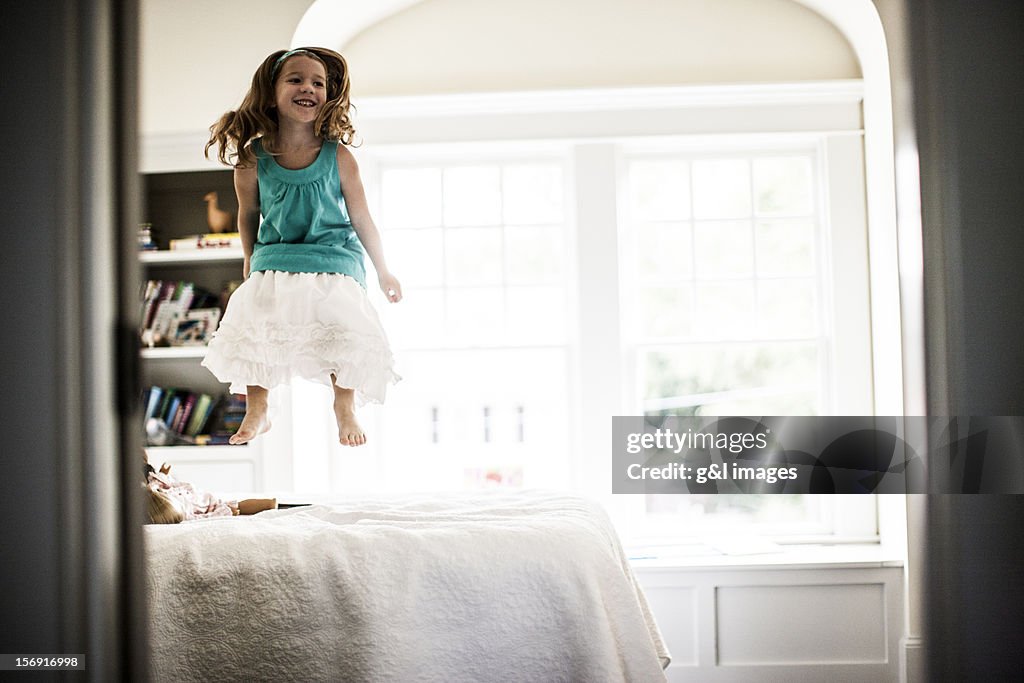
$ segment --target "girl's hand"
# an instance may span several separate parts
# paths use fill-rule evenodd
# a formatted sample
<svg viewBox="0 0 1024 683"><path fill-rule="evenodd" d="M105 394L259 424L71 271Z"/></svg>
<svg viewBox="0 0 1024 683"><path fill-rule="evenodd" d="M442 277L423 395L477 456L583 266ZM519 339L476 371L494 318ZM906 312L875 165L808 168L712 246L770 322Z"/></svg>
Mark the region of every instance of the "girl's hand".
<svg viewBox="0 0 1024 683"><path fill-rule="evenodd" d="M386 272L379 275L378 279L379 285L389 302L396 303L402 299L402 292L400 282L390 272Z"/></svg>

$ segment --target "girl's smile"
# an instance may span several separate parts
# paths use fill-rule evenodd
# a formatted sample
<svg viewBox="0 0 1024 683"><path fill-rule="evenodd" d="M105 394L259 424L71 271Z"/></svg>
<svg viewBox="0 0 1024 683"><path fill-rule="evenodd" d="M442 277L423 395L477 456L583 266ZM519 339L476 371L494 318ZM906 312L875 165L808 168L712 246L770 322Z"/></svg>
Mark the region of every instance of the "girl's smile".
<svg viewBox="0 0 1024 683"><path fill-rule="evenodd" d="M300 54L289 58L282 66L280 75L275 83L275 103L281 115L305 121L314 119L327 97L326 86L326 76L324 67L318 60Z"/></svg>

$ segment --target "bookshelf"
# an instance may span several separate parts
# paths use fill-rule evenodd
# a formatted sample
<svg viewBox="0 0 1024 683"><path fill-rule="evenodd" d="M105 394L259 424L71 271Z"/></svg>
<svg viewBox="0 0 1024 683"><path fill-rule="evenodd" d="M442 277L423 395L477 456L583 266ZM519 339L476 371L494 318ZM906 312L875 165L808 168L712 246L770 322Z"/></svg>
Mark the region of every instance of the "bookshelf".
<svg viewBox="0 0 1024 683"><path fill-rule="evenodd" d="M175 251L163 250L144 252L140 252L140 261L144 264L153 264L177 266L185 266L224 262L241 264L243 256L242 248L219 248L217 249L203 249L192 251Z"/></svg>
<svg viewBox="0 0 1024 683"><path fill-rule="evenodd" d="M181 172L151 172L143 175L144 207L143 220L152 224L153 238L159 249L155 251L140 251L139 258L143 281L156 280L193 283L197 287L217 295L221 294L228 282L242 280L242 248L222 248L172 251L168 249L171 240L208 232L205 195L212 191L217 192L219 208L235 213L237 209L231 170ZM235 491L256 491L264 488L262 454L258 442L243 446L214 445L200 446L150 446L145 449L152 465L170 464L175 477L203 489L220 493ZM143 345L140 351L143 387L180 388L217 397L227 394L228 386L219 382L201 363L206 353L206 346L165 346L147 347Z"/></svg>

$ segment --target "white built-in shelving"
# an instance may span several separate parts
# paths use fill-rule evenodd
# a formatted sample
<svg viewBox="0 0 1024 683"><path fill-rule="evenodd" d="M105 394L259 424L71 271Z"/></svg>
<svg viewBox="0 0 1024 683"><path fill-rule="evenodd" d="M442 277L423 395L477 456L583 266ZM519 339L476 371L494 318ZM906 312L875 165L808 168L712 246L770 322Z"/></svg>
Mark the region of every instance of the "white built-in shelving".
<svg viewBox="0 0 1024 683"><path fill-rule="evenodd" d="M143 280L185 280L215 294L221 293L228 282L242 280L243 252L241 248L225 247L170 250L166 248L171 240L210 232L206 219L206 194L212 191L218 192L219 208L235 212L235 197L231 172L222 170L185 172L149 172L144 174L145 205L144 220L152 225L154 239L162 249L138 253ZM166 463L172 466L173 475L202 489L219 493L230 491L255 491L264 488L261 448L257 443L243 446L218 445L200 446L184 445L145 448L151 464L157 466ZM228 392L228 386L218 381L201 363L206 354L206 345L140 348L143 387L154 385L222 396Z"/></svg>

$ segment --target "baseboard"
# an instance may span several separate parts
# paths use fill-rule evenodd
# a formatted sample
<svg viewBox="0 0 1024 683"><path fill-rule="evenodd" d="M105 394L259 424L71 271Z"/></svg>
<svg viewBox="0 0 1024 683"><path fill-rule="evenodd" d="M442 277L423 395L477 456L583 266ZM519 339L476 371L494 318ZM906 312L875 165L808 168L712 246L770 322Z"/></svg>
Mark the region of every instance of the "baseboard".
<svg viewBox="0 0 1024 683"><path fill-rule="evenodd" d="M915 636L906 636L900 639L899 668L900 683L926 683L925 674L925 658L923 637Z"/></svg>

